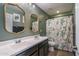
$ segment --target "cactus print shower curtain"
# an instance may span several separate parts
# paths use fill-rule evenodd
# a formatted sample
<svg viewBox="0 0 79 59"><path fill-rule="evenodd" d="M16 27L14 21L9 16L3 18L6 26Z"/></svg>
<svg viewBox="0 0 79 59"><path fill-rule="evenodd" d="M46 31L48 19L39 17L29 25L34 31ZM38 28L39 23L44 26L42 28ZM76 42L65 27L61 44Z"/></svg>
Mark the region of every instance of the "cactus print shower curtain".
<svg viewBox="0 0 79 59"><path fill-rule="evenodd" d="M46 22L46 33L49 39L49 41L55 42L58 49L69 51L72 51L73 41L73 30L72 26L73 28L72 20L72 16L62 16L64 17L59 17L51 19L48 19Z"/></svg>

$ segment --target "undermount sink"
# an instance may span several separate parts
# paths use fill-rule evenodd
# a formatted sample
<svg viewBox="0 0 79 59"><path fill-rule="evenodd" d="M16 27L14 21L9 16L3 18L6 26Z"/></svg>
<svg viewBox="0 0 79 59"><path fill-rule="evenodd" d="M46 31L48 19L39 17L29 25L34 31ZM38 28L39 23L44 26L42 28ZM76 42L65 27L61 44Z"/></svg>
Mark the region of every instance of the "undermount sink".
<svg viewBox="0 0 79 59"><path fill-rule="evenodd" d="M24 47L27 47L31 45L39 42L40 40L41 42L42 37L40 36L35 37L37 36L34 37L33 35L32 37L26 38L26 37L15 40L14 43L12 43L4 46L11 46L12 49L20 49ZM19 43L16 43L17 40L21 40ZM25 40L22 40L23 38Z"/></svg>
<svg viewBox="0 0 79 59"><path fill-rule="evenodd" d="M27 43L29 42L22 42L15 44L10 47L14 49L19 49L24 47L29 44Z"/></svg>
<svg viewBox="0 0 79 59"><path fill-rule="evenodd" d="M27 39L23 41L22 41L19 43L13 44L12 47L13 49L17 49L26 47L30 46L30 45L35 43L36 42L38 41L33 38L30 39Z"/></svg>

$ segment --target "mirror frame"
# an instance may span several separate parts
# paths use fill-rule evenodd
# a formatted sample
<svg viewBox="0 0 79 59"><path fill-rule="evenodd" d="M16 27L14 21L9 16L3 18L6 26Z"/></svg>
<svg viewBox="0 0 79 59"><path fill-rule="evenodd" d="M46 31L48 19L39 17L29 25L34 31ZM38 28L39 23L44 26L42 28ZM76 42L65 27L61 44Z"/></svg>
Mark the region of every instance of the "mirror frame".
<svg viewBox="0 0 79 59"><path fill-rule="evenodd" d="M21 31L16 33L17 32L10 32L6 29L5 25L6 27L5 21L6 17L5 19L6 15L6 6L8 5L12 5L18 7L24 14L24 22L25 20L25 12L19 5L11 3L5 3L3 4L4 10L4 16L3 14L4 18L4 28L6 32L13 34L18 34L24 32L24 30ZM23 23L25 24L25 22ZM25 29L25 25L24 26Z"/></svg>

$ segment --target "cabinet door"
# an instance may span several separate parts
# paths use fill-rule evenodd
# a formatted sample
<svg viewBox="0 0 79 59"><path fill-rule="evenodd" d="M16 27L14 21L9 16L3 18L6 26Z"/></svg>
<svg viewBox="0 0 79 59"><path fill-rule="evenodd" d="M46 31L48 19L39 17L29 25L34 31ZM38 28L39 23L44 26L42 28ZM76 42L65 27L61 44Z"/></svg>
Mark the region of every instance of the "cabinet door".
<svg viewBox="0 0 79 59"><path fill-rule="evenodd" d="M45 44L44 47L44 56L47 56L48 54L48 44Z"/></svg>
<svg viewBox="0 0 79 59"><path fill-rule="evenodd" d="M38 56L38 51L37 51L35 52L30 56Z"/></svg>
<svg viewBox="0 0 79 59"><path fill-rule="evenodd" d="M39 56L44 56L44 48L42 46L39 50Z"/></svg>
<svg viewBox="0 0 79 59"><path fill-rule="evenodd" d="M39 56L44 56L48 55L48 40L44 41L43 42L39 44Z"/></svg>
<svg viewBox="0 0 79 59"><path fill-rule="evenodd" d="M39 56L47 56L48 54L48 44L44 44L39 50Z"/></svg>

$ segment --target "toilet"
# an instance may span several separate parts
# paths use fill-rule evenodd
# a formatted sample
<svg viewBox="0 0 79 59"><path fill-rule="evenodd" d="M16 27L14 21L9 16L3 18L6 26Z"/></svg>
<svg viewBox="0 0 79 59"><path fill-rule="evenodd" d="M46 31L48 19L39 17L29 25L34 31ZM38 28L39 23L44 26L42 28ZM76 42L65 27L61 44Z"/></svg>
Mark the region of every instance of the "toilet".
<svg viewBox="0 0 79 59"><path fill-rule="evenodd" d="M54 47L56 44L56 43L52 41L48 41L49 47L49 51L54 51Z"/></svg>

